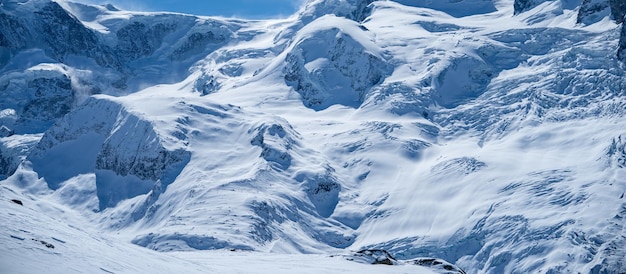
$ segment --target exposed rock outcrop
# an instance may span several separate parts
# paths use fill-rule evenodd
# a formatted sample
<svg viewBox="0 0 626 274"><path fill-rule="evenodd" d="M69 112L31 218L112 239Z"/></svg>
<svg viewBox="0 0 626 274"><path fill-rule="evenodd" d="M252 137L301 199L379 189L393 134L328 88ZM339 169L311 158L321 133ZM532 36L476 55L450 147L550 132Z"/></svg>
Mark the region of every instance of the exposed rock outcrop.
<svg viewBox="0 0 626 274"><path fill-rule="evenodd" d="M59 61L64 62L68 54L73 54L85 56L93 59L100 65L113 68L120 69L122 65L113 53L111 49L101 43L94 32L86 27L75 17L62 8L57 2L49 2L40 10L35 12L37 20L37 25L36 30L40 32L43 40L50 47L53 57Z"/></svg>
<svg viewBox="0 0 626 274"><path fill-rule="evenodd" d="M15 131L9 128L4 125L1 125L0 128L0 138L9 137L13 135L14 135Z"/></svg>
<svg viewBox="0 0 626 274"><path fill-rule="evenodd" d="M618 23L623 23L626 15L626 1L620 0L609 0L609 5L611 9L611 13L613 20L614 20Z"/></svg>
<svg viewBox="0 0 626 274"><path fill-rule="evenodd" d="M583 0L580 7L577 19L577 23L581 23L587 25L595 23L599 21L608 16L618 24L624 22L624 18L626 11L626 2L618 0Z"/></svg>
<svg viewBox="0 0 626 274"><path fill-rule="evenodd" d="M373 0L315 0L307 2L300 17L303 24L305 25L325 15L331 14L337 16L360 22L369 16L371 10L369 5L375 1Z"/></svg>
<svg viewBox="0 0 626 274"><path fill-rule="evenodd" d="M68 113L78 102L79 93L82 92L85 97L98 92L95 86L78 91L73 88L74 84L65 67L50 65L41 65L21 73L13 72L0 77L0 94L3 98L0 102L0 109L12 114L1 118L0 122L17 134L41 132L52 125L55 121Z"/></svg>
<svg viewBox="0 0 626 274"><path fill-rule="evenodd" d="M611 10L609 6L609 0L583 0L583 1L580 7L577 19L577 23L580 23L588 25L597 22L603 18L609 15Z"/></svg>
<svg viewBox="0 0 626 274"><path fill-rule="evenodd" d="M29 40L31 40L30 33L26 27L20 22L18 18L9 14L0 13L0 50L5 49L18 49L23 48L27 45ZM0 56L0 67L4 64L2 61L2 56Z"/></svg>
<svg viewBox="0 0 626 274"><path fill-rule="evenodd" d="M161 45L163 38L168 34L172 32L176 29L176 25L173 23L160 23L150 26L138 21L134 21L117 31L116 34L118 41L116 49L117 52L121 53L122 58L132 61L147 56L152 55Z"/></svg>
<svg viewBox="0 0 626 274"><path fill-rule="evenodd" d="M351 21L333 16L326 16L311 24L316 26L309 31L305 27L304 33L295 41L286 58L286 65L283 69L285 82L296 90L302 97L304 105L315 110L323 110L332 105L338 104L356 108L362 104L365 93L373 86L381 82L389 72L385 61L380 52L376 52L377 48L369 39L370 39L358 25ZM339 25L348 26L350 29L341 29L334 27Z"/></svg>
<svg viewBox="0 0 626 274"><path fill-rule="evenodd" d="M518 14L531 9L537 6L542 3L548 1L546 0L515 0L514 5L514 14Z"/></svg>
<svg viewBox="0 0 626 274"><path fill-rule="evenodd" d="M283 125L277 124L269 125L263 124L255 129L256 133L255 137L251 141L252 145L262 148L261 157L267 161L273 167L283 170L288 169L291 165L292 160L291 151L296 142L293 136L295 134L294 130L287 125L287 131Z"/></svg>
<svg viewBox="0 0 626 274"><path fill-rule="evenodd" d="M345 256L347 260L363 263L381 265L387 265L391 266L402 265L417 265L429 268L438 273L447 274L466 274L466 272L460 268L444 260L435 258L416 258L408 260L399 260L395 258L387 251L383 249L364 249L347 256Z"/></svg>
<svg viewBox="0 0 626 274"><path fill-rule="evenodd" d="M626 141L621 135L617 138L613 139L611 144L607 150L607 156L609 159L609 165L614 165L620 168L626 168Z"/></svg>
<svg viewBox="0 0 626 274"><path fill-rule="evenodd" d="M622 24L618 46L617 56L620 61L622 61L622 63L626 64L626 24Z"/></svg>

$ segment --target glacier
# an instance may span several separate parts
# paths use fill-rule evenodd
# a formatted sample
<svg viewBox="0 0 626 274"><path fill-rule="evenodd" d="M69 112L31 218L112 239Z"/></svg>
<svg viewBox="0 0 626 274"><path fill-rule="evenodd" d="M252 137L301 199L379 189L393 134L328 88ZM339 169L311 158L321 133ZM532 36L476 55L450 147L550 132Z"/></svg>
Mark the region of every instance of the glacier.
<svg viewBox="0 0 626 274"><path fill-rule="evenodd" d="M307 0L296 14L286 18L261 20L199 16L177 13L123 11L111 5L90 5L61 0L4 0L0 5L0 195L5 206L0 207L0 272L21 273L147 272L304 273L626 273L626 169L625 74L626 62L626 2L617 0Z"/></svg>

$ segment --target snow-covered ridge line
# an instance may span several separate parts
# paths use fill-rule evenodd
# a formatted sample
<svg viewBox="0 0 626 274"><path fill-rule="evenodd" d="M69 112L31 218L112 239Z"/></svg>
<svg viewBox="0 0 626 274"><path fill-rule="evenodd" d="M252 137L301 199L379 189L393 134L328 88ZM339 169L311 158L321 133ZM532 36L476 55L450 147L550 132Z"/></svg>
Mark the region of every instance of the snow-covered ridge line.
<svg viewBox="0 0 626 274"><path fill-rule="evenodd" d="M146 256L148 262L162 259L180 264L181 269L197 272L207 254L248 257L264 268L267 256L295 263L305 257L337 263L336 271L345 271L345 259L365 263L392 264L382 272L491 273L577 272L588 273L624 273L625 218L624 143L626 30L622 0L450 0L434 1L310 0L290 19L250 21L169 13L132 13L114 8L45 0L8 0L0 5L0 198L14 207L20 199L22 208L3 207L0 218L17 222L2 222L0 233L10 258L44 256L45 260L83 251L92 255L97 248ZM151 272L146 265L131 263L118 254L119 265L105 259L76 265L107 272ZM0 266L16 270L16 264L0 260ZM78 248L71 235L90 244ZM301 254L347 254L332 258ZM41 241L59 248L58 255ZM197 259L184 262L168 256ZM353 264L354 269L376 269ZM50 224L50 231L35 227ZM149 249L171 254L153 254Z"/></svg>

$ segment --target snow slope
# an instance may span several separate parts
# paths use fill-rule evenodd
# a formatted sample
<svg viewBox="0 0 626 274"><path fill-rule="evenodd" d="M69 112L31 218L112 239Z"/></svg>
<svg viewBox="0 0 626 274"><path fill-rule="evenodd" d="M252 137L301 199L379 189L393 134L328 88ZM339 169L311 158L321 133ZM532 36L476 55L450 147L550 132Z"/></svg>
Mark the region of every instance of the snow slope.
<svg viewBox="0 0 626 274"><path fill-rule="evenodd" d="M626 157L623 117L626 111L623 51L625 10L619 1L530 1L514 0L407 1L311 0L288 19L252 21L165 13L129 13L110 6L91 6L66 2L12 0L0 6L0 95L0 125L6 128L0 140L0 197L8 203L2 208L4 248L0 266L11 271L36 272L54 261L61 263L53 271L97 269L108 272L143 272L151 270L201 272L270 273L284 271L372 272L501 273L625 273ZM376 262L389 262L395 266L368 266ZM11 203L11 198L24 201L24 207ZM127 252L145 260L129 260ZM64 239L82 239L84 246ZM55 250L41 245L43 241L55 245Z"/></svg>
<svg viewBox="0 0 626 274"><path fill-rule="evenodd" d="M361 264L347 260L340 256L314 255L290 255L248 252L219 251L215 252L185 252L159 253L102 235L99 230L72 209L60 206L54 201L21 195L11 187L3 186L0 190L3 197L19 198L23 206L4 199L0 215L2 232L0 236L2 241L0 267L3 273L146 273L279 273L318 273L322 272L359 273L383 272L388 273L439 273L424 267L413 265L401 265L395 266Z"/></svg>

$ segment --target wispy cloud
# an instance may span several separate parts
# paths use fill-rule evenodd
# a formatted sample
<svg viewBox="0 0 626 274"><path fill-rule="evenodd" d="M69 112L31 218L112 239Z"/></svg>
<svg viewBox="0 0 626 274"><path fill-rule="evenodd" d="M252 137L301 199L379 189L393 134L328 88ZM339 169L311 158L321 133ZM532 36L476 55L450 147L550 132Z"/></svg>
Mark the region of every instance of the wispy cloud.
<svg viewBox="0 0 626 274"><path fill-rule="evenodd" d="M65 0L63 1L95 5L102 5L111 4L119 8L124 10L137 11L151 11L155 10L142 1L120 0Z"/></svg>

